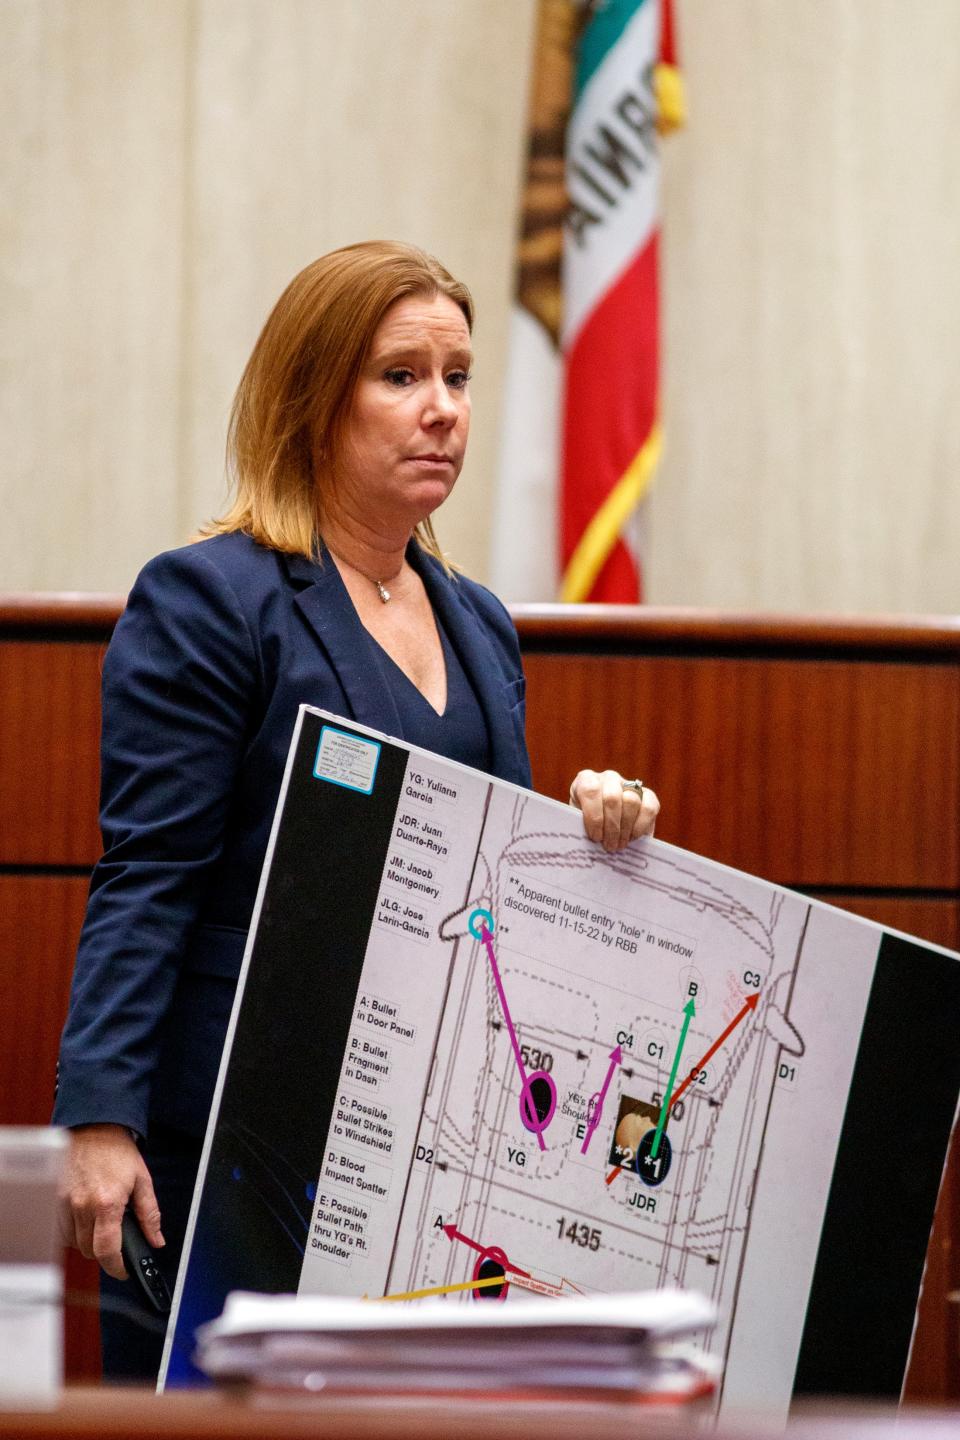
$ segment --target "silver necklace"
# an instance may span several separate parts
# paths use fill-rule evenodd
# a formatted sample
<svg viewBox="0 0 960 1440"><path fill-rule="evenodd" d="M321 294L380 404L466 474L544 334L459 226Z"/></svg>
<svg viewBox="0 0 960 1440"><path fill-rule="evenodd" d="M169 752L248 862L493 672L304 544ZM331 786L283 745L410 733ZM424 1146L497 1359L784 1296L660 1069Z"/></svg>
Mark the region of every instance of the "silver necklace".
<svg viewBox="0 0 960 1440"><path fill-rule="evenodd" d="M337 560L346 565L374 585L382 603L387 604L393 596L383 580L367 574L356 566L332 550L327 542L327 549ZM400 567L394 576L390 578L389 584L393 584L399 577L403 568L402 562Z"/></svg>

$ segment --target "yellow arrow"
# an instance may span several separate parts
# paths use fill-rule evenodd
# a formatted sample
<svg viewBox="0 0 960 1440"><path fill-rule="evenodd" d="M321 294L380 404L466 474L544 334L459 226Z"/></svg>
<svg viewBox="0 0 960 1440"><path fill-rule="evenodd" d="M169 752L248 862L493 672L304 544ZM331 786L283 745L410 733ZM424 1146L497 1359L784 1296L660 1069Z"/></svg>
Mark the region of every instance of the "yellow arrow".
<svg viewBox="0 0 960 1440"><path fill-rule="evenodd" d="M372 1297L376 1302L387 1301L405 1301L433 1296L478 1289L497 1285L502 1286L507 1282L504 1276L494 1276L471 1281L402 1293L391 1294L380 1297Z"/></svg>

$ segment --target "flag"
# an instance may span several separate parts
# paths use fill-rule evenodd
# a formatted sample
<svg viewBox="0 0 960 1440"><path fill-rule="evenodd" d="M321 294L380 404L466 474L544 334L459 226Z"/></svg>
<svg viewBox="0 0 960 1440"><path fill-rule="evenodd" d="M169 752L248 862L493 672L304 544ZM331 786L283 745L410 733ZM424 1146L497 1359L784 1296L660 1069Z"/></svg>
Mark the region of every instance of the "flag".
<svg viewBox="0 0 960 1440"><path fill-rule="evenodd" d="M515 304L512 313L492 570L494 587L510 601L567 599L636 602L642 595L641 544L643 499L660 455L658 301L659 169L657 131L683 122L683 91L676 66L670 0L540 0Z"/></svg>

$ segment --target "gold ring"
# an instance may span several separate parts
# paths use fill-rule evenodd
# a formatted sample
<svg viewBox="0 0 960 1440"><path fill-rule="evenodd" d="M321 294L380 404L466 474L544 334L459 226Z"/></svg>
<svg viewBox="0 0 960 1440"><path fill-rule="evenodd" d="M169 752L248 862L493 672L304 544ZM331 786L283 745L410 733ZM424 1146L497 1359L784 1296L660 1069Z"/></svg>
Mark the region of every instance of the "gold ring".
<svg viewBox="0 0 960 1440"><path fill-rule="evenodd" d="M638 779L623 780L623 788L634 790L638 795L642 804L644 789L644 782Z"/></svg>

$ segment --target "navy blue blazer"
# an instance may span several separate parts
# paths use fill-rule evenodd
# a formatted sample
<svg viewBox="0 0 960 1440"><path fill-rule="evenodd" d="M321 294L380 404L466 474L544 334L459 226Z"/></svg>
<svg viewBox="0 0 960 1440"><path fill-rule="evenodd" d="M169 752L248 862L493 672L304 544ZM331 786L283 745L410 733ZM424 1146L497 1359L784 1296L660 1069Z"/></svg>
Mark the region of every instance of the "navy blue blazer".
<svg viewBox="0 0 960 1440"><path fill-rule="evenodd" d="M61 1049L54 1123L68 1126L98 1122L121 1123L143 1134L157 1121L199 1136L205 1127L258 882L298 706L308 702L389 734L399 734L399 718L387 679L371 673L369 643L336 566L266 549L240 533L213 538L157 557L142 570L106 654L103 677L101 820L105 853L94 871ZM524 786L532 783L524 736L524 681L515 629L501 603L477 582L449 576L413 541L407 551L482 706L488 730L492 773Z"/></svg>

